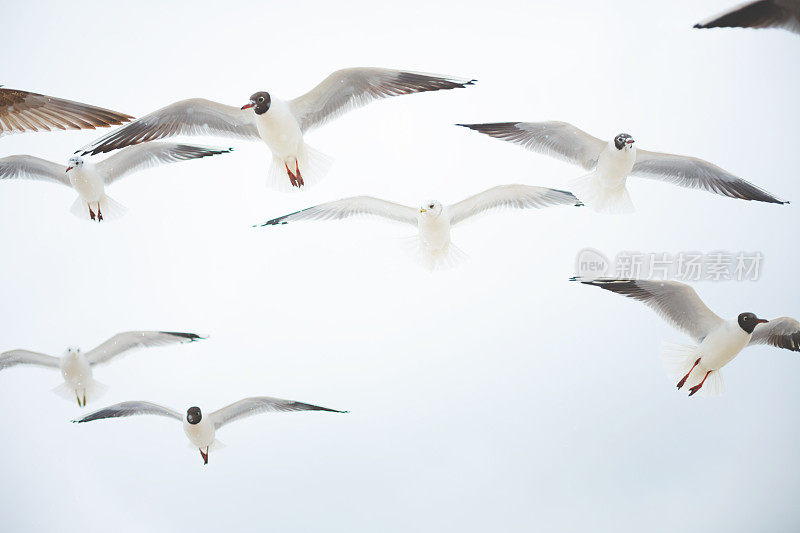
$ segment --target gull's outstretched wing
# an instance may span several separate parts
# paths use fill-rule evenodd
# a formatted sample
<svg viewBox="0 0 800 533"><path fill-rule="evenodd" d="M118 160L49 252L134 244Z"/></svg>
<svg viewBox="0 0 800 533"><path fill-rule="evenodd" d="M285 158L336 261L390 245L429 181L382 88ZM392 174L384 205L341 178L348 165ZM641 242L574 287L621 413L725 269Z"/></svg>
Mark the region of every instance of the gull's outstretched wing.
<svg viewBox="0 0 800 533"><path fill-rule="evenodd" d="M800 0L761 0L747 2L739 5L723 13L714 16L700 23L694 25L694 28L709 28L730 27L753 28L781 28L800 34Z"/></svg>
<svg viewBox="0 0 800 533"><path fill-rule="evenodd" d="M337 220L357 215L374 215L400 222L417 225L417 211L410 207L368 196L358 196L329 202L270 220L257 226L275 225L304 220Z"/></svg>
<svg viewBox="0 0 800 533"><path fill-rule="evenodd" d="M80 150L83 155L104 153L128 146L180 135L188 136L205 135L230 137L248 140L261 140L252 118L253 114L238 108L203 99L196 98L180 101L153 112L123 127L113 131Z"/></svg>
<svg viewBox="0 0 800 533"><path fill-rule="evenodd" d="M183 144L160 142L152 142L124 148L115 154L97 164L97 168L104 178L106 185L132 173L163 164L207 157L231 152L234 148L214 148Z"/></svg>
<svg viewBox="0 0 800 533"><path fill-rule="evenodd" d="M349 68L334 72L309 92L290 101L290 109L297 119L303 132L322 125L349 111L365 105L375 100L395 96L423 92L462 88L473 84L475 80L421 73L379 68Z"/></svg>
<svg viewBox="0 0 800 533"><path fill-rule="evenodd" d="M457 124L462 126L499 139L519 145L529 150L554 157L580 166L587 170L591 170L596 166L599 155L608 143L591 135L568 123L556 121L534 123L525 122L488 123L482 124Z"/></svg>
<svg viewBox="0 0 800 533"><path fill-rule="evenodd" d="M75 129L93 129L118 125L133 119L131 116L106 109L76 102L25 91L0 88L0 136L15 133Z"/></svg>
<svg viewBox="0 0 800 533"><path fill-rule="evenodd" d="M558 205L567 205L580 206L584 205L571 192L535 186L513 184L497 186L465 199L448 207L451 226L468 218L492 209L507 208L525 209L542 208Z"/></svg>
<svg viewBox="0 0 800 533"><path fill-rule="evenodd" d="M46 181L57 183L71 187L66 171L66 166L57 164L40 158L28 155L14 155L0 159L0 180L9 179L24 179Z"/></svg>
<svg viewBox="0 0 800 533"><path fill-rule="evenodd" d="M341 411L295 401L269 397L254 397L241 400L216 411L212 412L209 416L216 429L236 420L261 413L272 412L315 411L324 411L341 413L345 413L348 411Z"/></svg>
<svg viewBox="0 0 800 533"><path fill-rule="evenodd" d="M103 363L124 352L136 348L158 346L178 343L193 342L205 338L192 333L151 331L130 331L117 334L90 351L86 353L86 357L91 365Z"/></svg>
<svg viewBox="0 0 800 533"><path fill-rule="evenodd" d="M60 362L59 358L36 352L20 349L5 352L0 355L0 370L19 365L35 365L56 368L60 368Z"/></svg>
<svg viewBox="0 0 800 533"><path fill-rule="evenodd" d="M595 286L641 301L657 312L661 317L699 342L712 330L723 322L721 318L709 309L690 286L676 281L656 281L629 279L600 278L596 279L573 278L573 280L589 285Z"/></svg>
<svg viewBox="0 0 800 533"><path fill-rule="evenodd" d="M701 159L697 158L664 153L660 153L637 149L636 154L636 161L630 174L639 177L663 180L680 186L702 190L734 198L772 203L785 204L790 202L778 198L766 191L744 180L733 175L721 168Z"/></svg>
<svg viewBox="0 0 800 533"><path fill-rule="evenodd" d="M760 344L769 344L776 347L787 349L794 351L800 351L800 323L795 319L788 317L781 317L770 321L764 324L758 324L752 334L749 345Z"/></svg>
<svg viewBox="0 0 800 533"><path fill-rule="evenodd" d="M81 423L110 418L125 417L140 415L150 415L163 416L182 421L181 414L169 408L148 402L140 401L127 401L110 406L93 412L80 419L71 421L75 423Z"/></svg>

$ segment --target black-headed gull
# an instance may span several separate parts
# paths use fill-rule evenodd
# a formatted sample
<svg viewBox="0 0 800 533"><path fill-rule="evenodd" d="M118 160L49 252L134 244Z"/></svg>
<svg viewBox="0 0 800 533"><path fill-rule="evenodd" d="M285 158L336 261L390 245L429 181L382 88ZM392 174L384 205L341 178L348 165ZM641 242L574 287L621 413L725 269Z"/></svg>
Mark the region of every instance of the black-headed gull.
<svg viewBox="0 0 800 533"><path fill-rule="evenodd" d="M518 122L475 124L458 124L490 136L520 145L532 151L551 156L581 166L590 173L576 180L572 186L577 196L590 207L601 212L619 213L630 212L634 210L626 185L628 175L661 180L685 187L699 189L733 198L783 204L787 202L740 178L706 161L693 157L646 151L634 147L634 138L622 132L607 142L593 136L568 123L556 121L534 123Z"/></svg>
<svg viewBox="0 0 800 533"><path fill-rule="evenodd" d="M379 68L350 68L334 72L309 92L295 99L284 101L265 91L256 92L243 107L239 108L197 98L177 102L154 112L108 134L83 149L83 154L98 154L135 144L178 135L219 135L266 143L273 155L268 181L272 187L282 190L313 184L322 178L330 165L330 159L304 142L304 134L313 128L318 127L351 110L378 99L414 93L460 88L473 84L475 80Z"/></svg>
<svg viewBox="0 0 800 533"><path fill-rule="evenodd" d="M590 279L577 277L572 279L588 285L593 285L640 301L649 306L670 324L692 337L697 345L685 345L666 342L662 344L661 357L671 378L677 381L678 389L689 385L689 397L701 390L710 395L723 393L724 388L720 369L730 362L748 345L765 344L800 352L800 322L792 318L783 317L767 321L750 312L744 312L729 321L721 318L708 308L690 286L676 281L658 281L604 278ZM708 379L709 385L703 387Z"/></svg>
<svg viewBox="0 0 800 533"><path fill-rule="evenodd" d="M198 448L205 464L207 464L210 450L222 444L216 439L216 431L230 422L257 414L268 412L319 411L345 413L349 411L341 411L295 401L269 397L251 397L239 401L204 416L200 407L194 406L187 409L185 417L175 410L149 402L139 401L122 402L96 411L73 422L80 423L103 419L139 415L153 415L169 417L182 422L184 431L192 445Z"/></svg>
<svg viewBox="0 0 800 533"><path fill-rule="evenodd" d="M0 158L0 179L28 179L48 181L68 186L74 189L79 196L72 205L71 212L80 218L100 221L117 218L125 213L126 208L106 195L105 187L125 176L157 165L206 157L230 152L233 148L211 148L182 144L154 142L143 145L128 147L98 163L94 163L77 155L70 158L66 167L50 161L28 155L18 155Z"/></svg>
<svg viewBox="0 0 800 533"><path fill-rule="evenodd" d="M0 88L0 136L16 133L74 129L93 129L118 125L132 120L134 117L114 111L81 103L26 91Z"/></svg>
<svg viewBox="0 0 800 533"><path fill-rule="evenodd" d="M500 185L492 188L447 207L435 200L426 201L416 208L399 204L368 196L352 197L326 203L270 220L256 227L275 225L304 220L337 220L356 215L373 215L416 226L419 230L416 249L423 264L431 270L441 267L453 266L464 255L450 240L451 227L469 218L492 209L507 207L520 209L541 208L559 205L582 205L571 192L526 185Z"/></svg>
<svg viewBox="0 0 800 533"><path fill-rule="evenodd" d="M76 398L79 406L85 406L88 398L95 399L106 387L92 378L94 365L102 364L123 353L136 348L158 346L169 344L193 342L204 338L192 333L152 331L130 331L117 334L90 351L83 353L79 348L69 347L61 358L21 349L8 351L0 354L0 370L19 365L35 365L59 369L65 382L53 391L67 399Z"/></svg>
<svg viewBox="0 0 800 533"><path fill-rule="evenodd" d="M729 27L754 28L781 28L800 34L800 0L758 0L744 3L693 26L698 29Z"/></svg>

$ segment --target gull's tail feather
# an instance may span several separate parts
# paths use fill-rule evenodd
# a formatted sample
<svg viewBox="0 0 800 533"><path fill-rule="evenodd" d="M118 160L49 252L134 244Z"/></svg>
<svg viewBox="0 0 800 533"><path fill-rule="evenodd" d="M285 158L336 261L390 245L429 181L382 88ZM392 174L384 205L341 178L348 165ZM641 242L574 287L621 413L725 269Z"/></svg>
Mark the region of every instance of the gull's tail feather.
<svg viewBox="0 0 800 533"><path fill-rule="evenodd" d="M65 382L52 389L53 393L68 401L73 402L78 398L82 401L85 397L87 404L99 399L108 391L108 386L96 380L92 379L90 383L84 388L74 389L72 386Z"/></svg>
<svg viewBox="0 0 800 533"><path fill-rule="evenodd" d="M104 396L107 392L109 387L106 385L98 381L93 379L91 383L86 390L86 402L89 403L98 400Z"/></svg>
<svg viewBox="0 0 800 533"><path fill-rule="evenodd" d="M698 353L698 347L693 345L687 345L663 341L661 347L660 356L665 369L674 386L690 371L697 360L702 355ZM698 392L701 396L721 396L725 391L721 370L715 370L710 372L703 385ZM702 361L694 368L681 389L687 391L692 387L698 385L706 375L707 370L702 366Z"/></svg>
<svg viewBox="0 0 800 533"><path fill-rule="evenodd" d="M214 441L209 448L209 452L223 449L227 447L225 444L215 437ZM197 450L199 448L194 444L190 442L187 443L187 447L193 450Z"/></svg>
<svg viewBox="0 0 800 533"><path fill-rule="evenodd" d="M445 270L454 268L469 259L469 256L457 246L451 242L442 248L432 249L417 236L407 238L405 247L407 253L417 262L431 272L438 270Z"/></svg>
<svg viewBox="0 0 800 533"><path fill-rule="evenodd" d="M103 221L108 221L121 218L127 211L126 207L104 194L101 198L99 202L87 202L80 197L75 200L72 205L70 211L76 217L86 220L91 220L90 208L95 214L95 221L98 221L98 203L99 205L99 211L102 215Z"/></svg>
<svg viewBox="0 0 800 533"><path fill-rule="evenodd" d="M327 174L333 162L332 158L304 143L299 152L297 161L285 161L273 155L268 177L268 186L272 189L282 192L291 192L301 190L319 183ZM287 167L294 173L298 167L304 184L301 188L294 186L287 171Z"/></svg>
<svg viewBox="0 0 800 533"><path fill-rule="evenodd" d="M624 184L614 188L605 187L595 173L591 173L575 179L570 182L572 192L586 205L597 212L612 214L623 214L635 212L635 208L625 185Z"/></svg>
<svg viewBox="0 0 800 533"><path fill-rule="evenodd" d="M74 390L65 382L52 389L52 392L64 399L68 401L74 402L76 398L76 394Z"/></svg>

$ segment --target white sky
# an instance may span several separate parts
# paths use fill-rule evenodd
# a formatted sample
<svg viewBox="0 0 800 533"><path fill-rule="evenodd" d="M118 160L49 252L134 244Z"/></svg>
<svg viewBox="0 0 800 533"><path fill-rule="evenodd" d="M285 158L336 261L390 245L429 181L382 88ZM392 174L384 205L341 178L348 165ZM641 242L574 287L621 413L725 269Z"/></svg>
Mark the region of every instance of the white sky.
<svg viewBox="0 0 800 533"><path fill-rule="evenodd" d="M458 122L564 119L602 138L631 132L640 147L703 157L781 196L800 202L797 141L800 38L783 31L696 31L690 26L735 1L584 2L267 2L4 3L0 83L141 115L180 99L197 96L240 106L258 89L289 99L307 90L336 68L382 66L476 77L476 88L398 98L373 104L308 135L308 143L337 159L325 182L304 194L282 195L264 187L269 157L266 146L223 139L193 139L199 143L237 147L232 155L160 168L127 178L108 191L130 210L118 223L90 224L68 214L74 193L45 183L2 183L0 351L20 347L59 355L68 344L89 348L121 330L162 329L210 334L201 344L144 350L95 371L111 390L90 408L133 399L212 410L248 395L274 395L353 411L349 414L304 413L258 416L225 428L218 435L228 448L212 454L207 468L174 421L149 417L74 425L67 421L86 412L48 392L61 378L47 369L17 368L0 373L0 413L4 422L0 460L0 513L3 531L197 531L269 529L275 531L505 531L797 531L800 360L796 354L767 347L751 348L724 371L728 392L722 399L690 398L674 390L657 359L660 340L688 341L642 306L612 294L568 282L578 250L590 245L604 252L759 251L766 257L760 282L697 283L699 294L721 315L799 316L795 208L739 201L647 180L630 181L637 215L614 218L576 209L500 213L454 231L453 241L472 257L460 269L431 275L407 260L401 247L407 229L371 219L253 229L252 224L324 201L365 193L412 204L431 197L450 202L498 184L523 183L565 188L581 169L451 125ZM23 153L63 161L100 131L4 136L0 156Z"/></svg>

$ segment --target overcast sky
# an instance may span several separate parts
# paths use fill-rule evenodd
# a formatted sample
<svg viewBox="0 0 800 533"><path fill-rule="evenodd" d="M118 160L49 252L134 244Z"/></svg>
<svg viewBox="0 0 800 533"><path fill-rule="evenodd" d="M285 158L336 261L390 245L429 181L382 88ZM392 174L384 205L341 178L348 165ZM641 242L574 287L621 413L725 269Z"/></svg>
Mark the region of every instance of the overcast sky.
<svg viewBox="0 0 800 533"><path fill-rule="evenodd" d="M83 410L49 392L62 378L52 370L20 366L0 373L0 513L3 531L216 531L220 530L438 532L798 531L800 356L764 346L749 349L724 371L728 392L723 398L686 397L668 379L657 357L660 341L690 341L640 304L600 290L568 282L579 250L590 246L612 258L620 252L762 252L760 281L700 282L694 285L710 307L727 318L748 310L765 317L798 316L797 207L745 202L649 180L629 181L637 214L613 217L573 208L498 213L453 230L452 238L471 260L455 270L429 274L404 256L402 240L414 230L372 219L252 229L250 225L328 200L365 193L413 205L431 197L449 203L498 184L521 183L566 188L582 169L452 125L460 122L566 120L603 139L627 131L641 148L700 156L778 195L800 203L797 141L800 37L784 31L692 30L692 24L730 6L736 0L523 2L199 2L4 2L0 84L95 104L139 116L181 99L197 96L240 106L258 89L288 99L304 93L336 68L382 66L478 78L475 88L397 98L372 104L306 136L311 145L336 159L322 184L304 193L281 194L265 188L270 152L262 144L207 137L193 142L237 148L233 154L154 169L124 179L107 191L130 210L122 220L94 225L69 215L75 193L43 182L0 183L1 351L20 347L60 355L69 344L88 349L120 331L140 328L210 334L202 343L141 350L94 371L110 392ZM91 409L126 400L148 400L183 410L195 404L208 411L253 394L278 396L352 411L345 415L326 413L265 414L226 427L217 434L226 445L204 466L175 421L151 416L74 425L67 422ZM104 131L14 135L0 138L0 156L23 153L60 161Z"/></svg>

